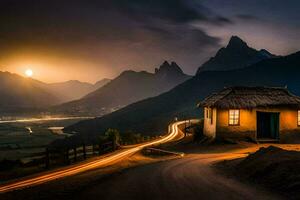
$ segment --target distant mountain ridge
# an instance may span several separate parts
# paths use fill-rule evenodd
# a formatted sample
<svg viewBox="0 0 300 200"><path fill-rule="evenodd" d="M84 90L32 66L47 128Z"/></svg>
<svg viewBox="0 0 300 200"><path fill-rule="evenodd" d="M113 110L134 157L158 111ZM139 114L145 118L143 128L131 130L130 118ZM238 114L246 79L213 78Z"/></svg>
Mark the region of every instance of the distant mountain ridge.
<svg viewBox="0 0 300 200"><path fill-rule="evenodd" d="M86 83L75 80L68 81L59 83L52 83L48 84L31 78L27 78L13 73L0 71L0 92L1 96L0 101L0 110L1 114L24 114L34 112L44 111L45 108L56 105L74 98L79 98L97 89L110 81L109 79L104 79L94 84Z"/></svg>
<svg viewBox="0 0 300 200"><path fill-rule="evenodd" d="M80 114L102 115L108 113L109 113L115 110L140 100L158 95L169 90L179 84L192 77L191 76L184 74L180 67L173 61L170 65L166 60L159 68L155 69L155 73L151 73L144 71L137 72L129 70L123 72L117 77L101 88L85 96L81 99L73 101L57 106L52 109L53 112L74 114L72 113Z"/></svg>
<svg viewBox="0 0 300 200"><path fill-rule="evenodd" d="M53 83L45 85L46 89L51 91L53 93L60 97L61 101L60 103L66 102L74 100L79 99L103 86L108 83L111 79L103 79L93 84L76 80L70 80L65 82Z"/></svg>
<svg viewBox="0 0 300 200"><path fill-rule="evenodd" d="M0 92L1 96L0 101L0 110L2 113L7 112L21 112L21 113L25 110L29 108L36 109L49 106L54 105L60 102L60 99L49 91L44 88L46 85L45 83L29 78L25 78L19 75L8 72L0 72Z"/></svg>
<svg viewBox="0 0 300 200"><path fill-rule="evenodd" d="M94 84L93 85L93 90L99 89L100 87L104 87L103 86L111 81L111 79L105 78L102 79L98 81Z"/></svg>
<svg viewBox="0 0 300 200"><path fill-rule="evenodd" d="M273 58L277 57L264 49L258 51L248 46L243 40L236 36L232 36L227 46L220 49L216 54L216 55L200 66L197 72L197 74L204 71L223 71L243 68L249 66L258 62L267 59Z"/></svg>
<svg viewBox="0 0 300 200"><path fill-rule="evenodd" d="M87 137L94 137L100 133L104 133L108 128L114 128L124 132L131 131L148 135L152 135L165 132L168 124L172 122L176 116L179 120L187 118L199 118L204 114L198 107L197 109L196 104L210 94L218 91L227 86L267 86L282 87L287 86L290 91L296 95L300 95L300 81L299 77L300 71L300 52L286 56L264 60L245 68L226 71L206 71L200 72L194 77L177 86L171 90L158 96L137 102L115 112L96 119L82 121L64 129L69 132L76 132L81 135Z"/></svg>

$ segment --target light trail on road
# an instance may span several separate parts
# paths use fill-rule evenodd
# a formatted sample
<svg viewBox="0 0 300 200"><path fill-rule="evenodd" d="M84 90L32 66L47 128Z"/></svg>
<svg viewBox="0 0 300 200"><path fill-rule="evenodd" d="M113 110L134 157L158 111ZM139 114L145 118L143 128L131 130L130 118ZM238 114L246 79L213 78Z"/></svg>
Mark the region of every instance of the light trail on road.
<svg viewBox="0 0 300 200"><path fill-rule="evenodd" d="M23 180L17 181L0 186L0 193L1 193L33 186L54 180L77 174L100 167L106 166L110 164L121 160L132 155L133 154L143 149L143 148L172 141L178 136L180 135L179 139L184 138L183 133L181 136L178 126L189 121L180 121L174 123L170 125L169 134L163 138L150 142L146 143L130 148L109 156L96 160L85 163L80 164L76 166L71 166L68 168L53 172L50 172L47 174ZM195 119L191 121L196 121Z"/></svg>

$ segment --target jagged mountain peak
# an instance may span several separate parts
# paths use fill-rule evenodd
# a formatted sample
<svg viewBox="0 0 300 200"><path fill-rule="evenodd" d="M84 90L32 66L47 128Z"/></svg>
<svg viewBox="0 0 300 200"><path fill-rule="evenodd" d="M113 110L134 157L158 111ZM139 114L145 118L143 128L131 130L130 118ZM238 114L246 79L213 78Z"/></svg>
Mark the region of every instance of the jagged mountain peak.
<svg viewBox="0 0 300 200"><path fill-rule="evenodd" d="M156 69L156 73L152 73L144 71L139 71L127 70L123 72L104 86L78 100L69 102L55 107L53 110L60 113L77 113L79 109L81 113L93 113L96 115L101 115L106 114L127 105L143 99L156 96L169 90L175 86L192 77L183 73L179 66L174 62L169 62L165 61Z"/></svg>
<svg viewBox="0 0 300 200"><path fill-rule="evenodd" d="M228 44L226 48L236 49L239 48L249 48L247 44L247 43L237 36L232 36L230 39Z"/></svg>
<svg viewBox="0 0 300 200"><path fill-rule="evenodd" d="M261 50L257 50L248 46L247 43L237 36L232 36L229 41L228 45L219 49L215 56L211 58L201 66L198 68L197 74L204 71L224 71L243 68L261 61L275 57L274 55L263 49Z"/></svg>
<svg viewBox="0 0 300 200"><path fill-rule="evenodd" d="M160 66L160 67L155 69L155 74L164 74L175 73L173 72L177 73L184 74L182 70L177 64L176 62L172 61L170 65L168 61L164 61Z"/></svg>
<svg viewBox="0 0 300 200"><path fill-rule="evenodd" d="M169 62L165 60L160 67L165 67L170 66Z"/></svg>

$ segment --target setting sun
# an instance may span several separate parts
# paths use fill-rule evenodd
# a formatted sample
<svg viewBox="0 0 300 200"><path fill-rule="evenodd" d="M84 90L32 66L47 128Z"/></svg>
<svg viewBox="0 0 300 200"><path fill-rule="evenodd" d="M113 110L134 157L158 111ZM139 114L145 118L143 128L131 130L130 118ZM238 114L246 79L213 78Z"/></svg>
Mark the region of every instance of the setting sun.
<svg viewBox="0 0 300 200"><path fill-rule="evenodd" d="M25 72L26 76L28 77L32 77L33 73L34 72L30 69L27 69Z"/></svg>

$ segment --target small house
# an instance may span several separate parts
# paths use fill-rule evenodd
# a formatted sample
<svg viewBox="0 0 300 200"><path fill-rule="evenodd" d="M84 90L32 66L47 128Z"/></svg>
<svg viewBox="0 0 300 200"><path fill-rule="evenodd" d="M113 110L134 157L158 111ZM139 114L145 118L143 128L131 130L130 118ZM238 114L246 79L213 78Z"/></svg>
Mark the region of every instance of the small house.
<svg viewBox="0 0 300 200"><path fill-rule="evenodd" d="M290 133L300 132L300 97L293 95L285 88L257 87L228 87L217 93L210 95L201 102L198 105L204 108L204 124L203 129L204 135L214 138L245 138L250 138L257 141L278 141L280 140Z"/></svg>

